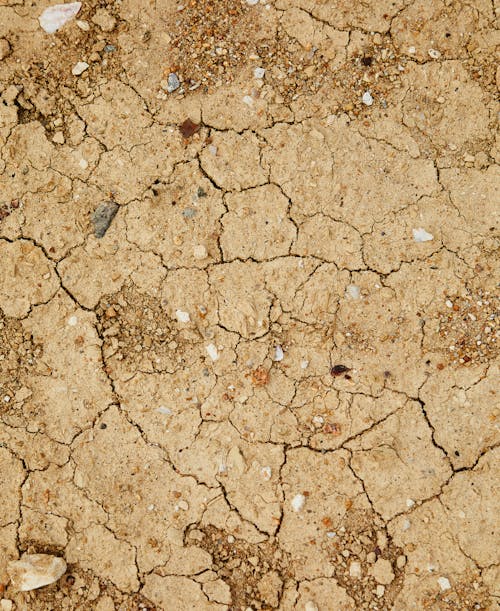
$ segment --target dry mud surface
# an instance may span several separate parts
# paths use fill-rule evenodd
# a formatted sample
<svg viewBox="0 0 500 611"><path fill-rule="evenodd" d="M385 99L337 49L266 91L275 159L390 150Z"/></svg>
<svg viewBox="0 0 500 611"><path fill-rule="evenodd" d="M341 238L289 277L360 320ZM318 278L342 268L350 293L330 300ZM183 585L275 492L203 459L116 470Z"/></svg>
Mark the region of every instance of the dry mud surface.
<svg viewBox="0 0 500 611"><path fill-rule="evenodd" d="M496 610L500 601L498 506L498 234L500 142L498 136L498 3L487 0L264 0L249 4L233 0L84 1L78 16L54 34L44 33L38 21L47 1L0 0L0 610L286 610L315 611L380 610ZM8 578L8 563L27 551L64 557L69 570L57 583L29 592L17 593Z"/></svg>

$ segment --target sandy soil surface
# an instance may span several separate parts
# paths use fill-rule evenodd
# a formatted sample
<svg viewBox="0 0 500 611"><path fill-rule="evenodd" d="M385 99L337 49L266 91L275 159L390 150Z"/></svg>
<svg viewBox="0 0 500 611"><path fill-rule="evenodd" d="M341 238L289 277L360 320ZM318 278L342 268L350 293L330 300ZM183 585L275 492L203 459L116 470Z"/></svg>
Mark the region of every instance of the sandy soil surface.
<svg viewBox="0 0 500 611"><path fill-rule="evenodd" d="M0 1L0 610L301 610L496 610L500 601L498 505L498 234L500 141L498 135L498 3L487 0L177 0L85 0L77 16L52 35L44 31L38 19L49 2ZM19 593L9 580L10 563L25 553L47 553L64 558L69 569L55 584Z"/></svg>

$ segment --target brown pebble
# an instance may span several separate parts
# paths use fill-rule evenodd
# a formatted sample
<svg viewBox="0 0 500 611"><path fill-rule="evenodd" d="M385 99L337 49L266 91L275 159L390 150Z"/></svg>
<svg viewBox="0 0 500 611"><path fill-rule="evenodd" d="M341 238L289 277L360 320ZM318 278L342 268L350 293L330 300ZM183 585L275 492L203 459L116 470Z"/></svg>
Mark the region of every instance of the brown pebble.
<svg viewBox="0 0 500 611"><path fill-rule="evenodd" d="M184 138L188 138L192 136L200 130L201 125L195 123L188 118L179 126L179 129Z"/></svg>
<svg viewBox="0 0 500 611"><path fill-rule="evenodd" d="M333 366L330 371L331 375L335 377L339 376L347 372L351 371L351 368L348 367L342 364L338 364L334 366Z"/></svg>

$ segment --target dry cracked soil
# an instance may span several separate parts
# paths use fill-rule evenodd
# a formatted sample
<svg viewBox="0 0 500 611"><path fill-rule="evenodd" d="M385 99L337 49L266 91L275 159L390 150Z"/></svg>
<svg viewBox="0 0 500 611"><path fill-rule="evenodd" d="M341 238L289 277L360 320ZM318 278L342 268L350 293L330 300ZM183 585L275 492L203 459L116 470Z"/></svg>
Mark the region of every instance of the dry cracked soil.
<svg viewBox="0 0 500 611"><path fill-rule="evenodd" d="M39 19L48 1L0 0L0 611L121 610L205 611L493 610L499 609L498 256L499 169L498 98L499 2L491 0L84 0L78 14L53 34L43 31ZM8 565L25 553L46 553L65 558L68 572L54 584L20 593L9 580Z"/></svg>

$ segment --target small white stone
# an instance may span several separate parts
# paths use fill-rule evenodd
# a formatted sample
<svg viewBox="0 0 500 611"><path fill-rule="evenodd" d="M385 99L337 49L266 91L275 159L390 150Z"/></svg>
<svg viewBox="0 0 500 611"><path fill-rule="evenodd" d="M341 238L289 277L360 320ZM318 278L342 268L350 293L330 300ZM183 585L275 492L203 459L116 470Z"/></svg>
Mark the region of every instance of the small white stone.
<svg viewBox="0 0 500 611"><path fill-rule="evenodd" d="M227 539L228 543L230 543L231 544L235 542L235 537L232 535L228 535Z"/></svg>
<svg viewBox="0 0 500 611"><path fill-rule="evenodd" d="M324 419L323 417L319 415L315 415L312 420L314 425L319 428L320 427L324 424Z"/></svg>
<svg viewBox="0 0 500 611"><path fill-rule="evenodd" d="M86 159L82 158L79 162L79 165L82 170L86 170L88 167L88 162Z"/></svg>
<svg viewBox="0 0 500 611"><path fill-rule="evenodd" d="M411 524L410 520L406 519L405 519L403 523L403 530L405 531L410 529L411 525Z"/></svg>
<svg viewBox="0 0 500 611"><path fill-rule="evenodd" d="M0 600L0 610L3 611L12 611L13 607L13 601L9 599L4 599Z"/></svg>
<svg viewBox="0 0 500 611"><path fill-rule="evenodd" d="M78 20L77 19L76 24L82 31L89 31L90 29L90 25L87 21L83 20Z"/></svg>
<svg viewBox="0 0 500 611"><path fill-rule="evenodd" d="M361 578L362 573L361 568L361 564L358 562L351 562L349 568L349 573L350 577L358 579Z"/></svg>
<svg viewBox="0 0 500 611"><path fill-rule="evenodd" d="M258 4L259 0L246 0L246 3L251 6L253 6L257 4Z"/></svg>
<svg viewBox="0 0 500 611"><path fill-rule="evenodd" d="M445 591L451 589L451 585L449 580L445 577L439 577L437 581L442 591Z"/></svg>
<svg viewBox="0 0 500 611"><path fill-rule="evenodd" d="M304 610L305 611L319 611L319 609L317 605L312 601L308 601L305 603Z"/></svg>
<svg viewBox="0 0 500 611"><path fill-rule="evenodd" d="M163 406L159 406L156 411L164 415L170 415L172 414L172 410L170 408Z"/></svg>
<svg viewBox="0 0 500 611"><path fill-rule="evenodd" d="M79 76L89 68L89 64L85 62L81 61L76 63L72 69L72 74L76 76Z"/></svg>
<svg viewBox="0 0 500 611"><path fill-rule="evenodd" d="M184 500L180 500L177 505L180 510L187 511L189 508L189 504Z"/></svg>
<svg viewBox="0 0 500 611"><path fill-rule="evenodd" d="M207 258L208 252L207 254L207 250L205 246L200 244L201 245L196 245L193 250L193 254L195 259L200 260Z"/></svg>
<svg viewBox="0 0 500 611"><path fill-rule="evenodd" d="M381 598L384 595L385 591L385 586L383 585L378 585L376 588L376 593L377 597Z"/></svg>
<svg viewBox="0 0 500 611"><path fill-rule="evenodd" d="M284 353L282 348L280 345L276 345L275 348L275 350L273 360L278 362L283 360L284 356Z"/></svg>
<svg viewBox="0 0 500 611"><path fill-rule="evenodd" d="M336 536L336 532L330 531L329 530L326 534L328 538L335 538Z"/></svg>
<svg viewBox="0 0 500 611"><path fill-rule="evenodd" d="M242 100L244 104L251 107L252 105L253 107L253 99L251 96L247 95L245 96L244 96Z"/></svg>
<svg viewBox="0 0 500 611"><path fill-rule="evenodd" d="M6 395L3 397L3 401L6 403L9 403L11 399L12 398L8 395Z"/></svg>
<svg viewBox="0 0 500 611"><path fill-rule="evenodd" d="M415 501L412 499L408 498L406 501L406 506L409 508L413 507L415 505Z"/></svg>
<svg viewBox="0 0 500 611"><path fill-rule="evenodd" d="M303 508L305 504L305 500L306 500L305 496L301 494L296 494L298 495L295 495L291 502L292 509L296 512L300 512Z"/></svg>
<svg viewBox="0 0 500 611"><path fill-rule="evenodd" d="M264 77L265 73L265 69L261 67L258 67L254 69L254 78L259 79L265 78Z"/></svg>
<svg viewBox="0 0 500 611"><path fill-rule="evenodd" d="M412 229L413 237L415 241L415 242L420 243L430 241L434 240L434 236L426 231L426 230L422 228Z"/></svg>
<svg viewBox="0 0 500 611"><path fill-rule="evenodd" d="M179 322L186 323L190 321L190 317L189 313L178 309L177 311L176 309L176 317Z"/></svg>
<svg viewBox="0 0 500 611"><path fill-rule="evenodd" d="M309 361L307 360L302 360L300 364L302 370L303 369L307 369L307 368L309 365Z"/></svg>
<svg viewBox="0 0 500 611"><path fill-rule="evenodd" d="M270 466L266 466L261 468L261 473L265 481L269 481L270 480L272 475L272 471Z"/></svg>
<svg viewBox="0 0 500 611"><path fill-rule="evenodd" d="M346 291L347 295L352 299L356 300L360 298L360 288L356 285L351 284L347 286Z"/></svg>
<svg viewBox="0 0 500 611"><path fill-rule="evenodd" d="M416 52L416 48L414 46L410 46L408 49L408 53L411 54L415 54Z"/></svg>
<svg viewBox="0 0 500 611"><path fill-rule="evenodd" d="M373 98L370 92L371 91L367 91L363 94L362 99L362 101L365 105L370 106L373 104Z"/></svg>
<svg viewBox="0 0 500 611"><path fill-rule="evenodd" d="M7 564L7 572L14 588L19 591L29 591L54 583L65 573L67 567L65 559L47 554L23 554L20 560L12 561Z"/></svg>
<svg viewBox="0 0 500 611"><path fill-rule="evenodd" d="M214 361L216 361L219 357L218 351L216 346L212 343L206 346L206 350L210 358Z"/></svg>
<svg viewBox="0 0 500 611"><path fill-rule="evenodd" d="M446 299L445 304L448 308L452 308L453 306L453 302L452 304L451 300L447 300Z"/></svg>
<svg viewBox="0 0 500 611"><path fill-rule="evenodd" d="M70 326L76 326L78 321L78 320L77 316L73 316L75 315L69 317L68 322L67 324Z"/></svg>
<svg viewBox="0 0 500 611"><path fill-rule="evenodd" d="M428 51L429 56L433 59L438 59L441 55L441 54L438 50L430 48Z"/></svg>
<svg viewBox="0 0 500 611"><path fill-rule="evenodd" d="M39 18L40 25L44 31L52 35L69 21L74 18L81 8L81 2L73 2L75 3L60 4L49 7L45 9Z"/></svg>

